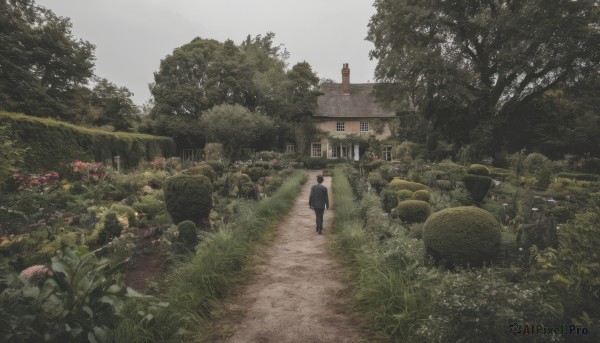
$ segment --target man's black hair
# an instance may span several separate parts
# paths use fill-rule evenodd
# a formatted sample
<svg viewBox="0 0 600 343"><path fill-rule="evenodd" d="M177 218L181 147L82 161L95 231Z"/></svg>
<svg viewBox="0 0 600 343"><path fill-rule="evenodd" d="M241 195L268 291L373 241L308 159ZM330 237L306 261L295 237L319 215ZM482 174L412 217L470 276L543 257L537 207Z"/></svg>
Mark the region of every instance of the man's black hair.
<svg viewBox="0 0 600 343"><path fill-rule="evenodd" d="M324 179L323 176L319 175L318 177L317 175L317 181L318 183L322 183Z"/></svg>

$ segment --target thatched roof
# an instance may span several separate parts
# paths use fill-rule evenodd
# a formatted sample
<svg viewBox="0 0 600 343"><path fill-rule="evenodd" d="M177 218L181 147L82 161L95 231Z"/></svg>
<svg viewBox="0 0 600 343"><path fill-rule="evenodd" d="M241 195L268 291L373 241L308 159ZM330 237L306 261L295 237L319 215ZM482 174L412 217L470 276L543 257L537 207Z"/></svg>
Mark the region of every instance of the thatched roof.
<svg viewBox="0 0 600 343"><path fill-rule="evenodd" d="M366 84L350 84L350 94L342 94L342 83L327 83L321 85L321 92L325 93L318 98L318 106L314 117L355 118L388 118L396 116L394 112L384 110L375 103L372 93L374 84L370 83Z"/></svg>

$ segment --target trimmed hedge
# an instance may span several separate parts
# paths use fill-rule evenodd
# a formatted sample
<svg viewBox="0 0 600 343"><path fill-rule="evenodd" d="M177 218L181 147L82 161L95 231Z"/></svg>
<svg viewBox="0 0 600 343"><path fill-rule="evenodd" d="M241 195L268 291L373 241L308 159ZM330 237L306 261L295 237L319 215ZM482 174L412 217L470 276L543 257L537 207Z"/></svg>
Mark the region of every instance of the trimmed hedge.
<svg viewBox="0 0 600 343"><path fill-rule="evenodd" d="M213 183L216 179L216 173L211 165L207 164L200 164L198 165L193 167L189 170L195 175L201 175L205 176L211 180Z"/></svg>
<svg viewBox="0 0 600 343"><path fill-rule="evenodd" d="M414 192L412 196L412 199L417 200L426 201L424 202L429 202L431 198L431 194L429 191L425 190L421 190Z"/></svg>
<svg viewBox="0 0 600 343"><path fill-rule="evenodd" d="M178 239L184 243L190 245L195 245L198 243L197 228L196 224L190 220L186 220L181 222L177 225L178 232L179 234Z"/></svg>
<svg viewBox="0 0 600 343"><path fill-rule="evenodd" d="M428 218L431 213L431 208L428 202L418 200L406 200L398 203L396 210L396 216L401 220L406 223L419 223L423 222Z"/></svg>
<svg viewBox="0 0 600 343"><path fill-rule="evenodd" d="M186 220L190 220L199 225L203 218L207 218L212 208L212 185L210 181L206 176L200 175L177 175L167 179L164 188L164 195L166 208L172 218L174 223L178 223Z"/></svg>
<svg viewBox="0 0 600 343"><path fill-rule="evenodd" d="M397 178L394 178L389 184L388 188L392 190L397 190L395 191L404 190L408 190L414 192L420 190L430 190L428 189L430 188L423 184L408 181Z"/></svg>
<svg viewBox="0 0 600 343"><path fill-rule="evenodd" d="M74 160L108 162L112 163L113 156L119 155L125 168L135 167L142 161L151 160L157 156L171 156L175 154L175 143L172 138L140 134L117 132L109 132L86 128L48 118L29 117L23 114L4 112L0 112L0 125L8 125L19 146L29 148L25 154L24 166L26 170L34 170L43 169L50 170L55 169L60 161L67 163Z"/></svg>
<svg viewBox="0 0 600 343"><path fill-rule="evenodd" d="M492 181L490 177L478 175L467 174L463 177L463 181L467 190L469 191L471 197L475 202L479 202L483 201L488 191Z"/></svg>
<svg viewBox="0 0 600 343"><path fill-rule="evenodd" d="M435 260L440 261L444 260L449 265L457 264L462 265L479 266L495 257L500 247L501 240L500 225L492 214L482 209L470 206L444 209L431 215L424 224L422 237L427 251Z"/></svg>
<svg viewBox="0 0 600 343"><path fill-rule="evenodd" d="M463 177L463 181L467 190L468 190L472 199L476 202L481 202L486 196L492 181L493 180L489 177L490 171L486 166L478 164L473 164L468 168L467 173L468 174Z"/></svg>
<svg viewBox="0 0 600 343"><path fill-rule="evenodd" d="M369 184L374 188L377 193L380 193L381 191L387 184L386 180L382 177L381 173L377 172L371 172L369 175L368 180Z"/></svg>
<svg viewBox="0 0 600 343"><path fill-rule="evenodd" d="M490 172L489 168L483 165L479 164L473 164L468 167L467 172L468 174L484 176L490 176Z"/></svg>
<svg viewBox="0 0 600 343"><path fill-rule="evenodd" d="M590 181L595 182L600 181L600 175L594 174L577 173L571 172L561 172L557 174L556 173L556 177L561 178L566 178L581 181Z"/></svg>

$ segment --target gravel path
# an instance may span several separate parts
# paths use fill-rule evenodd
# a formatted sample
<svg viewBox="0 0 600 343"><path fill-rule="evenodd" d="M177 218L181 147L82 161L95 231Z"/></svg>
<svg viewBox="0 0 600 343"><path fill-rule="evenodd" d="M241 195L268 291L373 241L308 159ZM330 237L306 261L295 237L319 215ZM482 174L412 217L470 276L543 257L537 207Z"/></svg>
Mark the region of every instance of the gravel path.
<svg viewBox="0 0 600 343"><path fill-rule="evenodd" d="M310 171L309 178L289 213L279 226L274 242L270 245L250 282L233 301L232 307L239 309L240 315L229 318L232 335L224 342L233 343L310 342L361 342L357 323L347 315L348 301L346 293L347 285L344 268L328 253L327 248L333 217L333 211L325 211L323 235L318 235L315 230L315 215L308 205L310 190L320 172ZM328 188L331 205L331 177L326 177L323 184Z"/></svg>

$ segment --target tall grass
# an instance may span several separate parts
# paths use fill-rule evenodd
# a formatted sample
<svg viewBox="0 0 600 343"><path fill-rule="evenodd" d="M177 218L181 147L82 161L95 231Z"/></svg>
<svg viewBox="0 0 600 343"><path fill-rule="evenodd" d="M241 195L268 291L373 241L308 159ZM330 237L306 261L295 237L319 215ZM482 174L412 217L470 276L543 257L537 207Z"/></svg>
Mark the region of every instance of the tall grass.
<svg viewBox="0 0 600 343"><path fill-rule="evenodd" d="M182 264L174 269L166 281L166 292L155 298L129 305L124 310L125 317L114 333L115 342L172 342L193 341L199 326L208 321L219 308L223 300L238 281L243 269L257 244L265 242L272 237L282 216L288 212L307 177L304 171L296 171L279 189L272 197L263 200L246 208L238 220L217 233L208 236L197 248L197 253L189 263Z"/></svg>
<svg viewBox="0 0 600 343"><path fill-rule="evenodd" d="M354 293L363 316L372 330L379 332L385 339L394 342L415 342L415 333L421 321L427 319L431 285L438 282L440 275L438 271L425 266L423 246L421 242L406 235L402 229L391 224L382 211L380 202L373 195L365 194L360 203L356 201L345 171L348 166L337 165L334 172L333 187L334 208L335 212L334 229L336 240L336 248L350 263L357 280Z"/></svg>

